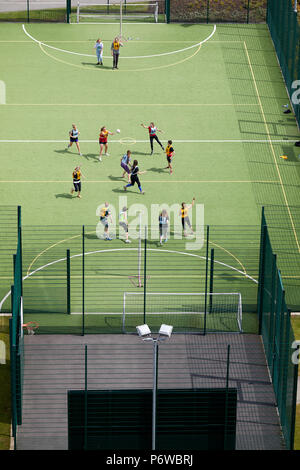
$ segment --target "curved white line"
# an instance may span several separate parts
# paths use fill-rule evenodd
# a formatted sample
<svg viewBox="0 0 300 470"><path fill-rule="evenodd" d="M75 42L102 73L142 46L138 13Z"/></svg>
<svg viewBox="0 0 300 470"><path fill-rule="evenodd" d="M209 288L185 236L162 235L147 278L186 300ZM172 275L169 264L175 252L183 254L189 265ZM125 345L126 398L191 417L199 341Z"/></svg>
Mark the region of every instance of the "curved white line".
<svg viewBox="0 0 300 470"><path fill-rule="evenodd" d="M258 281L249 275L244 272L237 269L225 263L215 260L214 262L221 265L233 270L237 272L243 276L251 280L258 285ZM190 256L195 257L202 259L206 259L206 257L190 253L183 252L172 250L148 249L148 251L152 251L173 253ZM23 277L23 281L25 280L37 272L45 268L60 262L66 261L66 257L51 262L47 264L36 269L27 275ZM118 249L111 249L99 250L83 253L86 255L105 252L112 252L128 250L137 252L138 248L120 248ZM0 303L0 312L1 312L3 304L10 295L12 291L9 291L5 296ZM79 254L73 255L70 258L70 259L82 256L82 253Z"/></svg>
<svg viewBox="0 0 300 470"><path fill-rule="evenodd" d="M122 56L122 59L135 59L150 58L170 55L182 52L199 46L203 44L209 40L215 33L216 29L216 25L214 25L212 33L208 37L202 41L198 43L188 47L179 50L158 54L149 55L143 56ZM84 54L66 50L54 47L40 41L36 39L31 35L27 31L23 23L22 27L25 34L32 40L38 44L49 48L58 51L75 55L87 57L95 57L95 55L89 54ZM110 56L102 56L107 59L112 57Z"/></svg>

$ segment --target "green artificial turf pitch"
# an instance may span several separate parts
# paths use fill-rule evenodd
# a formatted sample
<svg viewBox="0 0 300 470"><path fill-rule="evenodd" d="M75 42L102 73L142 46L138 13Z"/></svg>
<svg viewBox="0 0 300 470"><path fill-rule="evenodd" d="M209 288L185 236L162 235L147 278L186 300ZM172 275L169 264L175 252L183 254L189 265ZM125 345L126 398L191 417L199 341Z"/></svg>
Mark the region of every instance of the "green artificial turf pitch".
<svg viewBox="0 0 300 470"><path fill-rule="evenodd" d="M217 273L217 289L224 292L241 291L246 304L254 304L257 284L245 275L258 279L258 253L261 206L280 208L280 226L286 230L283 242L294 260L299 254L300 220L297 211L300 163L294 142L299 139L298 129L293 115L284 115L282 106L288 99L270 36L266 25L192 25L145 24L123 24L125 40L120 55L119 70L112 70L110 47L113 38L119 32L117 24L4 24L0 32L0 47L2 92L0 102L1 204L22 205L23 245L23 275L65 257L66 249L71 247L71 255L80 254L80 226L85 225L92 234L99 221L97 209L106 201L118 210L122 201L132 209L134 204L142 204L150 215L152 205L165 203L171 205L196 198L196 204L204 204L204 224L224 228L222 235L212 235L210 248L218 250L216 260L227 264ZM120 303L124 290L135 290L128 279L137 269L137 241L128 246L118 240L103 242L92 235L85 248L96 253L87 258L90 293L90 310L94 311L95 303L104 298L102 311L110 311L106 304ZM180 261L178 251L185 251L185 240L169 242L161 248L153 240L158 258L150 263L149 289L170 292L204 292L205 246L199 251L199 266L187 255ZM53 271L53 284L48 267L24 280L24 296L28 292L27 308L36 314L50 305L58 313L65 310L65 282L58 287L59 271ZM128 148L139 162L144 195L139 194L136 186L125 193L120 158ZM172 176L166 169L166 156L154 141L154 155L150 156L148 131L140 126L152 122L165 132L157 134L164 144L172 138L175 151ZM72 261L72 310L77 312L81 301L80 259ZM108 141L110 156L99 161L98 131L104 125L115 134ZM80 164L85 177L82 183L82 198L71 197L72 170ZM79 127L82 156L78 155L75 146L67 150L68 134L73 122ZM285 284L299 284L299 274L287 263L282 271ZM104 66L97 66L93 45L99 36L104 42ZM5 294L7 272L1 271ZM48 297L44 305L38 305L40 288L41 298ZM99 255L99 250L124 250ZM65 276L65 261L54 265L63 266L61 276ZM278 214L275 210L272 221L276 227ZM74 236L78 237L78 244L73 247Z"/></svg>

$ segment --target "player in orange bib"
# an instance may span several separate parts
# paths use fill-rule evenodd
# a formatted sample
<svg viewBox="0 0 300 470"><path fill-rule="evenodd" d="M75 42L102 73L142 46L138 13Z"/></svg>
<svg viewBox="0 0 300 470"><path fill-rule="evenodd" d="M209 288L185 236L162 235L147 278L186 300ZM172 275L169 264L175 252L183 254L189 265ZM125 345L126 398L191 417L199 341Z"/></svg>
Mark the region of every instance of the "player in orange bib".
<svg viewBox="0 0 300 470"><path fill-rule="evenodd" d="M172 159L175 153L174 149L172 145L172 140L170 140L169 139L168 144L165 149L168 165L165 169L169 169L170 170L170 174L172 174L173 171L172 166Z"/></svg>
<svg viewBox="0 0 300 470"><path fill-rule="evenodd" d="M99 138L100 150L99 161L103 161L102 160L103 147L105 147L105 156L109 156L108 152L107 154L108 146L108 142L107 144L108 139L108 135L114 135L114 133L107 130L105 126L103 126L100 131Z"/></svg>
<svg viewBox="0 0 300 470"><path fill-rule="evenodd" d="M121 43L118 37L117 38L116 36L111 45L111 53L113 57L113 69L118 69L119 52L120 48L121 47L123 46L122 41Z"/></svg>

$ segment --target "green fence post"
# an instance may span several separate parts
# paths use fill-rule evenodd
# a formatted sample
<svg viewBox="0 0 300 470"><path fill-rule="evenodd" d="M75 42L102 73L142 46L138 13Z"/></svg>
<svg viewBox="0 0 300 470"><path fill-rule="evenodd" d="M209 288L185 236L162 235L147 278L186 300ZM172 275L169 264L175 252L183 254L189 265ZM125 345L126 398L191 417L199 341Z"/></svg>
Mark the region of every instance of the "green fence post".
<svg viewBox="0 0 300 470"><path fill-rule="evenodd" d="M207 227L206 246L206 264L205 283L205 291L204 310L204 336L206 333L206 328L207 304L207 294L208 276L208 259L209 241L209 224Z"/></svg>
<svg viewBox="0 0 300 470"><path fill-rule="evenodd" d="M250 0L248 0L247 7L247 24L249 24L249 19L250 5Z"/></svg>
<svg viewBox="0 0 300 470"><path fill-rule="evenodd" d="M210 271L210 275L209 294L209 313L211 313L212 309L212 304L213 304L212 300L213 296L211 295L213 292L213 286L214 268L214 249L211 249L211 254Z"/></svg>
<svg viewBox="0 0 300 470"><path fill-rule="evenodd" d="M227 360L226 379L226 387L225 406L225 414L224 433L224 450L228 449L227 448L227 434L228 410L228 396L229 376L230 356L230 345L228 345L227 348Z"/></svg>
<svg viewBox="0 0 300 470"><path fill-rule="evenodd" d="M296 419L297 401L297 394L298 374L298 361L294 366L293 383L293 390L292 409L291 430L290 446L290 450L294 450L295 430ZM297 356L299 361L300 355L300 347L299 343L297 347L298 352Z"/></svg>
<svg viewBox="0 0 300 470"><path fill-rule="evenodd" d="M15 348L13 345L13 323L11 317L9 320L9 325L10 347L10 370L11 392L11 409L12 435L14 439L14 450L16 450L16 437L17 427L16 392L16 359Z"/></svg>
<svg viewBox="0 0 300 470"><path fill-rule="evenodd" d="M82 336L84 336L85 332L85 228L83 224L82 229Z"/></svg>
<svg viewBox="0 0 300 470"><path fill-rule="evenodd" d="M145 225L145 230L144 249L144 303L143 310L144 318L144 324L146 324L146 296L147 292L146 283L146 279L147 269L146 265L147 261L147 228Z"/></svg>
<svg viewBox="0 0 300 470"><path fill-rule="evenodd" d="M66 0L66 22L69 23L70 23L70 19L71 7L71 0Z"/></svg>
<svg viewBox="0 0 300 470"><path fill-rule="evenodd" d="M21 296L23 296L23 276L22 265L23 267L22 258L22 233L21 214L21 206L18 206L18 243L20 255L20 278L21 292Z"/></svg>
<svg viewBox="0 0 300 470"><path fill-rule="evenodd" d="M85 345L85 397L84 416L84 450L87 450L88 442L87 436L88 412L88 392L87 385L88 387L87 380L87 345Z"/></svg>
<svg viewBox="0 0 300 470"><path fill-rule="evenodd" d="M264 213L264 207L262 207L261 226L260 246L259 267L258 293L257 300L257 309L259 320L259 329L258 334L261 335L262 331L262 312L263 300L264 278L265 258L265 254L266 236L267 230L265 218Z"/></svg>
<svg viewBox="0 0 300 470"><path fill-rule="evenodd" d="M165 16L167 24L171 23L170 22L170 0L165 0Z"/></svg>
<svg viewBox="0 0 300 470"><path fill-rule="evenodd" d="M67 249L66 255L67 267L67 314L70 314L71 312L71 297L70 299L71 290L70 271L70 249Z"/></svg>

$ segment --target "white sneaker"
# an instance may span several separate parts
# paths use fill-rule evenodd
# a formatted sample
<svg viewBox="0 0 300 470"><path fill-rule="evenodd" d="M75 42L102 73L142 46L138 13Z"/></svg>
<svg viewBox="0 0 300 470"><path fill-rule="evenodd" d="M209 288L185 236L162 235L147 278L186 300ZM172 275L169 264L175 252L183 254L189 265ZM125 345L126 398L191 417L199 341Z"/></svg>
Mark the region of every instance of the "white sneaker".
<svg viewBox="0 0 300 470"><path fill-rule="evenodd" d="M124 241L126 242L124 243L130 243L132 242L128 239Z"/></svg>
<svg viewBox="0 0 300 470"><path fill-rule="evenodd" d="M110 154L106 153L105 152L105 156L110 156Z"/></svg>
<svg viewBox="0 0 300 470"><path fill-rule="evenodd" d="M101 163L102 159L101 156L100 158L99 156L98 158Z"/></svg>

